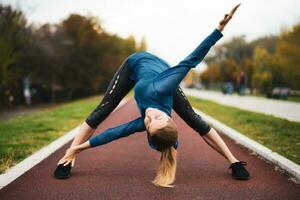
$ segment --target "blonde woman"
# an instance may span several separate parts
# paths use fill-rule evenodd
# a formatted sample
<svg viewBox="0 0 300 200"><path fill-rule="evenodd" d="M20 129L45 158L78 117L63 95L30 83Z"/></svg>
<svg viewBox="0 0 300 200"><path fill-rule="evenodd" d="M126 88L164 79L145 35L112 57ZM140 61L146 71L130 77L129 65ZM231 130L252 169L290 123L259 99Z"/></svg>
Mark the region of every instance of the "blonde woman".
<svg viewBox="0 0 300 200"><path fill-rule="evenodd" d="M152 182L157 186L166 187L172 187L171 183L175 182L177 149L178 143L178 131L176 125L171 117L171 112L172 108L184 121L201 135L208 144L227 159L232 170L232 176L237 179L249 179L249 173L243 166L246 162L237 160L232 154L224 142L214 129L209 126L199 115L195 113L187 99L178 85L190 70L200 63L213 45L223 36L221 32L232 17L239 6L239 4L232 9L231 14L226 14L219 24L219 25L196 49L182 61L178 65L171 67L167 62L156 56L147 52L138 52L131 55L125 60L114 76L101 103L89 116L81 126L80 133L75 138L63 158L58 162L57 167L54 173L55 177L60 179L69 177L71 169L74 165L75 158L78 153L86 149L106 144L112 141L129 135L138 132L146 131L149 145L154 149L161 153L160 165L156 177ZM97 127L112 111L117 106L120 100L134 87L134 95L141 117L113 128L109 128L102 133L92 137L91 136Z"/></svg>

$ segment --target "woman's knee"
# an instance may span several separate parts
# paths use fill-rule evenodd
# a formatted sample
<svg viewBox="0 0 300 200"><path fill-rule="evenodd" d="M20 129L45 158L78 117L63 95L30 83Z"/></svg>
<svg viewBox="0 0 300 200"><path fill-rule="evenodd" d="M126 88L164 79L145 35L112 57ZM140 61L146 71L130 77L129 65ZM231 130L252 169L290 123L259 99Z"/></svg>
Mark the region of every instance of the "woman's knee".
<svg viewBox="0 0 300 200"><path fill-rule="evenodd" d="M208 123L203 120L202 117L193 111L194 112L190 113L191 119L188 119L189 125L202 136L206 135L209 131L210 131L211 127Z"/></svg>
<svg viewBox="0 0 300 200"><path fill-rule="evenodd" d="M86 122L90 127L95 129L103 120L107 118L112 111L116 108L117 104L117 103L105 101L106 102L103 102L96 107L88 117L87 116Z"/></svg>

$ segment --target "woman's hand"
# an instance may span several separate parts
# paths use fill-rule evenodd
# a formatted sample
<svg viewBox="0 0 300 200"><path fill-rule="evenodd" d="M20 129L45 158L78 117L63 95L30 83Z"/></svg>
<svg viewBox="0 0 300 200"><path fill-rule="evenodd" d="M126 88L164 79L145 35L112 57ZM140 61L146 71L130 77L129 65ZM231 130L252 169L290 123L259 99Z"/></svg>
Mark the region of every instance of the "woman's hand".
<svg viewBox="0 0 300 200"><path fill-rule="evenodd" d="M68 149L67 150L63 158L61 159L60 160L57 165L65 163L64 164L64 166L68 165L70 162L72 167L73 167L75 163L75 159L77 154L81 151L77 146L73 146L75 147L71 147Z"/></svg>
<svg viewBox="0 0 300 200"><path fill-rule="evenodd" d="M226 25L231 19L238 8L241 4L236 5L231 11L230 14L225 14L224 18L219 22L219 26L218 29L219 31L223 31L223 30Z"/></svg>
<svg viewBox="0 0 300 200"><path fill-rule="evenodd" d="M73 168L75 161L75 159L76 155L82 151L91 147L90 143L88 142L90 141L86 141L85 143L71 147L68 149L67 150L63 158L59 161L57 165L64 163L64 166L69 165L67 164L71 163Z"/></svg>

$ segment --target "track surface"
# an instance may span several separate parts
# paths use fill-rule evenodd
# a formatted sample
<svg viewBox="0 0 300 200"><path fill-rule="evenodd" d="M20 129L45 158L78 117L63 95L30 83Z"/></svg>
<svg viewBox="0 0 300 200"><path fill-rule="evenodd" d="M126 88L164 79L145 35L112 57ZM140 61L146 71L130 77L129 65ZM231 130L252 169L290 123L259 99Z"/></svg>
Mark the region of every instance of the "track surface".
<svg viewBox="0 0 300 200"><path fill-rule="evenodd" d="M177 115L172 113L180 131L179 137L177 179L174 188L157 188L150 181L154 178L160 157L159 153L149 148L144 132L137 133L128 137L113 142L109 144L84 151L77 158L75 167L72 171L73 175L70 179L62 180L55 179L52 174L57 162L63 155L70 143L66 145L7 186L0 190L0 200L26 199L30 200L41 199L73 199L154 199L206 199L273 199L300 199L300 186L289 180L287 176L276 171L273 166L258 158L247 150L236 144L223 135L224 140L237 158L248 162L247 169L251 172L252 178L248 181L238 181L231 178L227 161L207 145L198 134L186 125ZM127 104L110 115L99 127L96 134L110 127L132 120L139 115L134 101L130 100Z"/></svg>

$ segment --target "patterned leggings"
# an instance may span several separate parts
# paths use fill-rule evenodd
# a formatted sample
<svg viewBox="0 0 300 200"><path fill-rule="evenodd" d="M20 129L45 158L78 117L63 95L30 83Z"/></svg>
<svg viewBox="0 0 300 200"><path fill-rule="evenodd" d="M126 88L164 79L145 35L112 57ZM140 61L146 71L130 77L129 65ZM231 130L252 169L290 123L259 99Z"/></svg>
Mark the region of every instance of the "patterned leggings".
<svg viewBox="0 0 300 200"><path fill-rule="evenodd" d="M109 84L104 97L100 103L85 120L86 122L91 128L96 129L99 124L106 119L111 112L116 108L119 103L128 92L134 87L135 83L134 81L130 79L131 72L130 67L126 59L122 64L114 75L112 79ZM211 128L193 109L187 98L180 87L178 86L176 90L173 95L173 109L185 122L202 136L208 133Z"/></svg>

